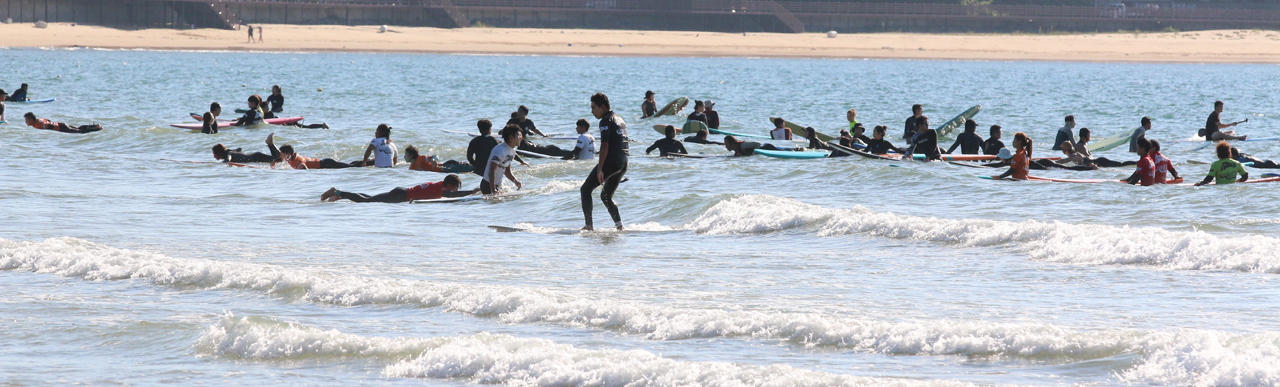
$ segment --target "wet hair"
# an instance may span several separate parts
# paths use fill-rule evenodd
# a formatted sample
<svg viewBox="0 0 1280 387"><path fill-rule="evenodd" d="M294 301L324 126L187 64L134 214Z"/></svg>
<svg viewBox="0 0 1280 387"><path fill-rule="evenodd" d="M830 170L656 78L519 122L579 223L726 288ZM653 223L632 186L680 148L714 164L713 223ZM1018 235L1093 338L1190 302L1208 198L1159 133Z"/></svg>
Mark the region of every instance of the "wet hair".
<svg viewBox="0 0 1280 387"><path fill-rule="evenodd" d="M1148 150L1151 151L1159 152L1161 148L1160 143L1156 140L1152 139L1154 140L1148 140L1150 144L1151 148Z"/></svg>
<svg viewBox="0 0 1280 387"><path fill-rule="evenodd" d="M665 135L668 137L674 137L676 134L676 128L672 125L667 125L664 130Z"/></svg>
<svg viewBox="0 0 1280 387"><path fill-rule="evenodd" d="M1001 127L1000 125L993 125L989 128L989 132L992 136L993 135L998 132L1000 132L1002 128Z"/></svg>
<svg viewBox="0 0 1280 387"><path fill-rule="evenodd" d="M477 121L477 127L479 131L483 135L489 135L492 130L492 122L487 119L482 119Z"/></svg>
<svg viewBox="0 0 1280 387"><path fill-rule="evenodd" d="M969 119L965 121L965 128L966 132L972 132L976 131L978 124L975 120Z"/></svg>
<svg viewBox="0 0 1280 387"><path fill-rule="evenodd" d="M656 94L654 92L650 90L645 92L645 96L646 98L652 96Z"/></svg>
<svg viewBox="0 0 1280 387"><path fill-rule="evenodd" d="M248 99L248 103L249 102L259 105L262 103L262 99L259 95L255 94L251 95Z"/></svg>
<svg viewBox="0 0 1280 387"><path fill-rule="evenodd" d="M1068 115L1064 118L1064 122L1074 122L1075 120L1073 115Z"/></svg>
<svg viewBox="0 0 1280 387"><path fill-rule="evenodd" d="M1081 138L1090 136L1091 132L1090 131L1087 127L1082 127L1079 131L1079 135Z"/></svg>
<svg viewBox="0 0 1280 387"><path fill-rule="evenodd" d="M887 130L887 126L881 125L879 126L875 126L873 130L873 134L876 133L884 134Z"/></svg>
<svg viewBox="0 0 1280 387"><path fill-rule="evenodd" d="M212 149L213 154L215 157L215 159L222 160L228 160L228 149L224 145L219 143L213 146Z"/></svg>
<svg viewBox="0 0 1280 387"><path fill-rule="evenodd" d="M704 107L705 106L703 101L699 100L695 100L695 105L694 107L695 109Z"/></svg>
<svg viewBox="0 0 1280 387"><path fill-rule="evenodd" d="M1216 101L1215 101L1214 105L1216 109L1216 107L1223 106L1224 104L1224 102L1220 100Z"/></svg>
<svg viewBox="0 0 1280 387"><path fill-rule="evenodd" d="M605 94L601 92L597 92L590 97L591 103L597 106L607 109L611 109L610 103L608 98Z"/></svg>
<svg viewBox="0 0 1280 387"><path fill-rule="evenodd" d="M923 111L923 106L920 104L914 104L912 107L912 109L913 113L917 111Z"/></svg>
<svg viewBox="0 0 1280 387"><path fill-rule="evenodd" d="M805 129L806 133L806 138L816 138L816 131L814 128L810 127L806 127Z"/></svg>
<svg viewBox="0 0 1280 387"><path fill-rule="evenodd" d="M920 126L924 126L927 130L929 126L928 117L923 115L915 119L915 122L918 129Z"/></svg>
<svg viewBox="0 0 1280 387"><path fill-rule="evenodd" d="M1231 157L1231 146L1225 141L1220 141L1215 148L1216 153L1219 159L1225 159Z"/></svg>
<svg viewBox="0 0 1280 387"><path fill-rule="evenodd" d="M203 125L202 129L209 128L218 126L212 113L207 111L202 117Z"/></svg>
<svg viewBox="0 0 1280 387"><path fill-rule="evenodd" d="M291 144L285 144L277 149L281 152L279 153L295 154L295 152Z"/></svg>
<svg viewBox="0 0 1280 387"><path fill-rule="evenodd" d="M1150 141L1144 138L1140 139L1135 143L1138 148L1140 148L1144 149L1148 152L1150 152L1152 148Z"/></svg>
<svg viewBox="0 0 1280 387"><path fill-rule="evenodd" d="M1151 121L1149 117L1143 116L1140 122L1141 125L1146 126L1151 124Z"/></svg>
<svg viewBox="0 0 1280 387"><path fill-rule="evenodd" d="M461 184L460 178L455 174L449 174L444 178L443 183L447 186L451 186L456 188L460 188Z"/></svg>
<svg viewBox="0 0 1280 387"><path fill-rule="evenodd" d="M518 112L513 112L510 114L510 118L515 119L513 118L517 118L518 114Z"/></svg>
<svg viewBox="0 0 1280 387"><path fill-rule="evenodd" d="M591 125L590 124L587 120L583 119L579 119L576 123L576 127L588 127Z"/></svg>
<svg viewBox="0 0 1280 387"><path fill-rule="evenodd" d="M1231 146L1230 150L1232 159L1238 159L1239 157L1239 152L1237 148Z"/></svg>
<svg viewBox="0 0 1280 387"><path fill-rule="evenodd" d="M409 146L405 148L404 153L407 159L411 160L415 159L419 156L419 152L417 148L413 145L409 145Z"/></svg>
<svg viewBox="0 0 1280 387"><path fill-rule="evenodd" d="M379 124L375 131L375 136L378 138L389 137L391 131L391 127L385 123L383 124Z"/></svg>
<svg viewBox="0 0 1280 387"><path fill-rule="evenodd" d="M210 106L210 112L214 111L215 110L222 110L221 104L217 102L213 102Z"/></svg>
<svg viewBox="0 0 1280 387"><path fill-rule="evenodd" d="M521 105L517 108L517 112L522 112L527 114L529 111L529 110L526 106L522 105Z"/></svg>
<svg viewBox="0 0 1280 387"><path fill-rule="evenodd" d="M777 117L772 120L772 121L777 127L781 127L785 125L785 121L782 117Z"/></svg>
<svg viewBox="0 0 1280 387"><path fill-rule="evenodd" d="M28 112L24 114L24 118L34 120L37 118L35 114L32 112Z"/></svg>
<svg viewBox="0 0 1280 387"><path fill-rule="evenodd" d="M1014 136L1014 143L1021 141L1025 149L1026 149L1027 157L1030 158L1033 150L1033 145L1032 141L1029 136L1022 132L1017 132Z"/></svg>
<svg viewBox="0 0 1280 387"><path fill-rule="evenodd" d="M520 129L517 125L513 124L507 124L501 131L500 133L505 143L509 138L512 138L520 135Z"/></svg>
<svg viewBox="0 0 1280 387"><path fill-rule="evenodd" d="M1060 148L1065 151L1072 152L1074 151L1074 145L1069 141L1064 141L1060 144Z"/></svg>
<svg viewBox="0 0 1280 387"><path fill-rule="evenodd" d="M737 144L738 142L736 138L734 136L730 135L726 135L724 138L724 143L727 144Z"/></svg>
<svg viewBox="0 0 1280 387"><path fill-rule="evenodd" d="M852 145L851 139L847 137L841 137L839 140L839 145L847 147L851 147Z"/></svg>
<svg viewBox="0 0 1280 387"><path fill-rule="evenodd" d="M695 135L696 136L701 138L705 138L709 136L709 131L705 129L703 129L698 131Z"/></svg>
<svg viewBox="0 0 1280 387"><path fill-rule="evenodd" d="M272 87L272 91L275 92L277 90L283 90L277 85L273 85Z"/></svg>

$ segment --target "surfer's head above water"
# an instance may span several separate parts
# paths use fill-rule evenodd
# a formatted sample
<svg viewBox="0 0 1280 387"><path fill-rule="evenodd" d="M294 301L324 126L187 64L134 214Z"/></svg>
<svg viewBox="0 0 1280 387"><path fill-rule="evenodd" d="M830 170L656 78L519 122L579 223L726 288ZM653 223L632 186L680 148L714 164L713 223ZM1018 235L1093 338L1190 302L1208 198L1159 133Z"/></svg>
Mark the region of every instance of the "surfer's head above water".
<svg viewBox="0 0 1280 387"><path fill-rule="evenodd" d="M1087 128L1081 128L1079 131L1079 143L1085 143L1089 141L1091 137L1091 133L1089 129Z"/></svg>
<svg viewBox="0 0 1280 387"><path fill-rule="evenodd" d="M375 131L375 138L389 138L391 131L392 127L384 123L378 126Z"/></svg>
<svg viewBox="0 0 1280 387"><path fill-rule="evenodd" d="M406 162L413 163L417 158L420 155L418 149L412 145L407 146L404 151L405 160Z"/></svg>
<svg viewBox="0 0 1280 387"><path fill-rule="evenodd" d="M519 120L523 120L527 115L529 113L529 109L525 106L524 105L520 105L515 113L515 117L513 117Z"/></svg>
<svg viewBox="0 0 1280 387"><path fill-rule="evenodd" d="M215 115L220 115L222 111L222 108L219 102L213 102L210 106L209 111Z"/></svg>
<svg viewBox="0 0 1280 387"><path fill-rule="evenodd" d="M477 125L478 130L481 135L486 135L486 136L491 134L492 126L492 122L487 119L478 120Z"/></svg>
<svg viewBox="0 0 1280 387"><path fill-rule="evenodd" d="M929 127L928 117L922 115L917 117L915 121L918 131L922 131L930 128Z"/></svg>
<svg viewBox="0 0 1280 387"><path fill-rule="evenodd" d="M965 121L965 132L973 134L977 132L976 131L978 124L975 120L969 119Z"/></svg>
<svg viewBox="0 0 1280 387"><path fill-rule="evenodd" d="M1225 141L1221 141L1215 146L1215 151L1219 159L1224 159L1232 157L1231 146Z"/></svg>
<svg viewBox="0 0 1280 387"><path fill-rule="evenodd" d="M695 104L694 108L695 112L699 112L700 113L704 111L705 107L704 102L699 100L695 100Z"/></svg>
<svg viewBox="0 0 1280 387"><path fill-rule="evenodd" d="M923 108L921 104L916 104L912 106L912 110L913 116L918 116L922 115L923 111Z"/></svg>
<svg viewBox="0 0 1280 387"><path fill-rule="evenodd" d="M777 117L771 121L775 124L775 128L781 128L785 126L785 121L782 117Z"/></svg>
<svg viewBox="0 0 1280 387"><path fill-rule="evenodd" d="M611 111L610 103L608 98L604 93L598 92L590 97L592 112L597 119L603 118L605 114Z"/></svg>
<svg viewBox="0 0 1280 387"><path fill-rule="evenodd" d="M1141 119L1140 123L1142 127L1149 130L1151 127L1151 120L1149 117L1145 116Z"/></svg>
<svg viewBox="0 0 1280 387"><path fill-rule="evenodd" d="M225 160L229 159L228 150L224 145L219 143L212 147L212 152L216 160Z"/></svg>
<svg viewBox="0 0 1280 387"><path fill-rule="evenodd" d="M665 134L666 138L670 139L674 139L677 133L677 129L672 125L667 125L665 128Z"/></svg>
<svg viewBox="0 0 1280 387"><path fill-rule="evenodd" d="M855 109L850 108L852 109L847 110L846 117L849 122L855 122L856 120L857 114L855 110Z"/></svg>
<svg viewBox="0 0 1280 387"><path fill-rule="evenodd" d="M1001 138L1002 129L1000 125L992 125L989 129L989 139L997 140Z"/></svg>
<svg viewBox="0 0 1280 387"><path fill-rule="evenodd" d="M881 125L873 128L873 138L876 140L883 140L884 137L887 131L887 126Z"/></svg>
<svg viewBox="0 0 1280 387"><path fill-rule="evenodd" d="M576 131L580 134L587 133L590 129L590 124L587 120L583 119L579 119L576 123Z"/></svg>

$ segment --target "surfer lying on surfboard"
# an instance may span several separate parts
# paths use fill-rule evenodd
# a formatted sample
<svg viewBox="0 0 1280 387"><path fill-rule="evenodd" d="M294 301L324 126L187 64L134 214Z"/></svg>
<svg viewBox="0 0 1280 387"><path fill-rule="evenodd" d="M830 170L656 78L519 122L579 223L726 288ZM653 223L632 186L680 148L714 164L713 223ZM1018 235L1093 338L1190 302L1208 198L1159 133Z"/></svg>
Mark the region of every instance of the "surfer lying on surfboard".
<svg viewBox="0 0 1280 387"><path fill-rule="evenodd" d="M1202 181L1195 184L1197 186L1201 186L1207 184L1212 180L1218 185L1240 182L1244 182L1248 180L1248 173L1240 163L1231 159L1231 147L1224 141L1220 141L1215 149L1218 160L1211 165L1208 175ZM1236 177L1237 174L1241 176L1237 181Z"/></svg>
<svg viewBox="0 0 1280 387"><path fill-rule="evenodd" d="M273 154L279 155L279 161L286 162L294 169L339 169L364 166L361 162L344 163L330 158L318 159L303 156L296 154L290 143L277 148L275 147L273 139L274 133L267 137L267 143Z"/></svg>
<svg viewBox="0 0 1280 387"><path fill-rule="evenodd" d="M665 137L656 141L649 147L645 151L646 155L657 149L660 151L660 156L665 157L671 154L689 154L681 142L675 139L677 129L671 125L667 125L665 128Z"/></svg>
<svg viewBox="0 0 1280 387"><path fill-rule="evenodd" d="M1263 169L1280 169L1280 164L1278 164L1274 161L1270 160L1263 160L1241 152L1236 147L1231 147L1232 159L1242 163L1252 162L1251 167Z"/></svg>
<svg viewBox="0 0 1280 387"><path fill-rule="evenodd" d="M410 164L410 170L449 173L461 173L470 171L474 168L468 163L463 163L453 160L449 160L439 164L437 156L430 156L420 155L419 150L414 146L410 145L404 149L405 161Z"/></svg>
<svg viewBox="0 0 1280 387"><path fill-rule="evenodd" d="M321 195L321 201L333 202L338 200L345 199L360 203L370 202L387 203L402 203L417 200L439 199L445 197L461 197L473 194L478 190L458 191L461 184L460 178L456 175L450 173L443 181L427 183L407 188L398 187L386 192L371 196L366 194L341 191L332 187Z"/></svg>
<svg viewBox="0 0 1280 387"><path fill-rule="evenodd" d="M734 152L733 156L740 157L753 155L756 149L771 150L776 150L780 151L785 150L796 150L794 149L782 149L770 144L751 141L740 141L731 135L724 136L724 145L727 150Z"/></svg>
<svg viewBox="0 0 1280 387"><path fill-rule="evenodd" d="M682 142L689 143L693 143L711 145L723 145L723 142L717 142L708 140L709 131L704 129L705 130L700 130L693 136L686 137Z"/></svg>
<svg viewBox="0 0 1280 387"><path fill-rule="evenodd" d="M232 151L220 143L213 146L212 151L215 159L223 162L244 163L270 163L278 161L280 158L279 150L272 146L269 147L272 154L266 154L259 152L248 154L242 152L241 148L237 148ZM273 133L267 137L269 145L275 133Z"/></svg>
<svg viewBox="0 0 1280 387"><path fill-rule="evenodd" d="M103 129L101 125L96 124L84 125L73 128L64 123L58 122L53 122L49 119L37 118L33 112L27 112L24 116L27 125L37 129L52 130L67 133L83 134L98 131Z"/></svg>

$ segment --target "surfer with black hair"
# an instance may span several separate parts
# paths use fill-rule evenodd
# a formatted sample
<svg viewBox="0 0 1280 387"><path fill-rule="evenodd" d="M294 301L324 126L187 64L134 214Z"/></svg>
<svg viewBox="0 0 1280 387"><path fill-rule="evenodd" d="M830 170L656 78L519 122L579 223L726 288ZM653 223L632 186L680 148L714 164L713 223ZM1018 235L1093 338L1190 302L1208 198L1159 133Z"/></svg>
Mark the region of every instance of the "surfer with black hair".
<svg viewBox="0 0 1280 387"><path fill-rule="evenodd" d="M708 140L709 135L709 131L704 129L705 130L700 130L692 136L686 137L682 142L689 143L693 143L709 145L723 145L723 142L717 142Z"/></svg>
<svg viewBox="0 0 1280 387"><path fill-rule="evenodd" d="M213 146L212 152L215 159L223 162L244 163L268 163L280 160L279 150L272 145L272 140L275 134L273 133L268 136L269 150L272 154L265 154L261 152L256 152L249 154L243 153L241 148L229 149L220 143Z"/></svg>
<svg viewBox="0 0 1280 387"><path fill-rule="evenodd" d="M464 172L472 170L471 164L467 163L461 163L455 160L449 160L439 164L438 158L435 156L420 155L419 151L415 146L411 145L404 149L404 160L410 164L409 169L416 171L441 172L445 173Z"/></svg>
<svg viewBox="0 0 1280 387"><path fill-rule="evenodd" d="M562 159L567 160L571 160L575 159L582 160L592 160L595 158L596 146L596 142L593 136L589 134L590 124L586 119L579 119L576 123L575 129L579 135L574 150Z"/></svg>
<svg viewBox="0 0 1280 387"><path fill-rule="evenodd" d="M997 125L992 125L989 129L989 136L987 140L982 143L982 153L985 155L997 155L1001 149L1005 149L1005 145L1000 140L1002 132L1001 126Z"/></svg>
<svg viewBox="0 0 1280 387"><path fill-rule="evenodd" d="M965 131L959 134L956 140L946 153L950 154L954 152L958 146L961 150L961 154L972 155L979 154L983 144L983 140L980 136L976 134L977 122L969 118L965 123Z"/></svg>
<svg viewBox="0 0 1280 387"><path fill-rule="evenodd" d="M712 129L718 129L720 125L720 120L718 115L718 111L713 110L715 103L711 100L704 101L705 108L704 112L707 117L707 126Z"/></svg>
<svg viewBox="0 0 1280 387"><path fill-rule="evenodd" d="M1219 100L1214 102L1214 110L1209 116L1207 120L1205 129L1201 130L1199 134L1209 141L1234 140L1245 140L1248 136L1236 136L1234 131L1222 131L1221 129L1233 127L1242 122L1247 122L1247 119L1244 121L1227 124L1222 123L1220 119L1220 114L1224 109L1224 102Z"/></svg>
<svg viewBox="0 0 1280 387"><path fill-rule="evenodd" d="M903 139L910 142L913 138L918 128L916 121L919 117L923 116L923 108L921 104L916 104L912 106L912 116L908 117L905 122Z"/></svg>
<svg viewBox="0 0 1280 387"><path fill-rule="evenodd" d="M332 187L321 195L321 201L333 202L344 199L359 203L373 202L384 203L402 203L417 200L424 200L439 199L445 197L463 197L473 194L478 190L459 191L461 180L457 175L448 174L443 181L426 183L407 188L397 187L387 192L371 196L366 194L341 191Z"/></svg>
<svg viewBox="0 0 1280 387"><path fill-rule="evenodd" d="M707 124L707 117L704 112L705 108L704 102L696 99L694 108L694 112L689 114L686 122L691 121L699 121L703 123L703 124Z"/></svg>
<svg viewBox="0 0 1280 387"><path fill-rule="evenodd" d="M504 176L515 184L518 190L522 188L522 184L512 173L510 167L516 156L516 150L522 139L520 127L514 124L507 124L500 132L504 142L494 147L489 154L480 187L481 192L486 195L502 193L501 184Z"/></svg>
<svg viewBox="0 0 1280 387"><path fill-rule="evenodd" d="M1255 157L1241 152L1236 148L1232 146L1231 151L1231 158L1242 163L1254 163L1250 166L1253 168L1268 169L1280 169L1280 164L1278 164L1274 161L1267 159L1268 160L1260 159Z"/></svg>
<svg viewBox="0 0 1280 387"><path fill-rule="evenodd" d="M794 135L791 129L785 126L786 121L782 117L773 118L773 123L775 124L775 128L769 132L773 140L792 140Z"/></svg>
<svg viewBox="0 0 1280 387"><path fill-rule="evenodd" d="M904 155L904 159L910 159L916 152L925 155L924 161L940 160L940 150L937 142L938 138L937 131L929 128L928 117L921 115L914 120L917 126L916 131Z"/></svg>
<svg viewBox="0 0 1280 387"><path fill-rule="evenodd" d="M363 166L360 162L345 163L329 158L319 159L297 155L290 143L277 148L274 144L274 132L266 138L266 142L273 155L278 155L278 160L287 163L294 169L340 169Z"/></svg>
<svg viewBox="0 0 1280 387"><path fill-rule="evenodd" d="M1111 168L1136 165L1136 161L1119 162L1103 157L1093 158L1087 145L1091 138L1091 131L1087 128L1081 128L1079 131L1079 142L1073 144L1074 152L1078 154L1095 166L1102 168Z"/></svg>
<svg viewBox="0 0 1280 387"><path fill-rule="evenodd" d="M807 148L813 149L828 150L832 150L832 147L828 144L822 141L817 137L817 133L815 129L811 127L805 127L805 137L808 141L808 144Z"/></svg>
<svg viewBox="0 0 1280 387"><path fill-rule="evenodd" d="M254 125L262 122L263 118L263 114L260 107L263 99L257 94L249 96L248 101L248 108L244 115L233 123L232 126L237 126Z"/></svg>
<svg viewBox="0 0 1280 387"><path fill-rule="evenodd" d="M648 118L652 117L657 114L657 110L655 98L656 94L652 91L646 91L645 95L644 100L641 105L642 114L642 118Z"/></svg>
<svg viewBox="0 0 1280 387"><path fill-rule="evenodd" d="M660 156L665 157L671 154L689 154L681 142L675 139L677 130L673 125L667 125L665 128L665 137L654 142L651 146L646 149L645 153L649 154L656 149L660 151Z"/></svg>
<svg viewBox="0 0 1280 387"><path fill-rule="evenodd" d="M904 151L896 147L888 141L884 139L887 134L887 126L882 125L880 126L876 126L873 130L873 138L866 142L866 151L869 153L879 155L887 154L891 151L898 153L905 153Z"/></svg>
<svg viewBox="0 0 1280 387"><path fill-rule="evenodd" d="M5 117L5 106L4 102L7 98L7 92L0 88L0 122L6 121L4 117Z"/></svg>
<svg viewBox="0 0 1280 387"><path fill-rule="evenodd" d="M18 89L14 90L14 92L4 99L12 102L24 102L28 100L27 93L28 95L28 84L22 83Z"/></svg>
<svg viewBox="0 0 1280 387"><path fill-rule="evenodd" d="M730 134L724 137L724 144L727 150L734 152L733 156L741 157L753 155L756 149L781 151L779 150L795 150L793 149L782 149L771 144L752 141L740 141Z"/></svg>
<svg viewBox="0 0 1280 387"><path fill-rule="evenodd" d="M1011 177L1018 180L1026 180L1029 176L1030 163L1032 148L1032 140L1022 132L1017 132L1012 143L1016 150L1016 155L1007 148L1002 148L997 155L998 158L1005 161L1011 168L1004 173L991 178L999 180Z"/></svg>
<svg viewBox="0 0 1280 387"><path fill-rule="evenodd" d="M1051 150L1061 150L1060 146L1065 142L1069 142L1074 143L1075 141L1073 130L1076 124L1073 115L1067 115L1064 119L1064 126L1059 129L1052 147Z"/></svg>
<svg viewBox="0 0 1280 387"><path fill-rule="evenodd" d="M489 156L494 147L500 144L501 141L491 135L492 123L489 119L482 119L477 121L477 127L479 135L473 138L468 145L466 156L469 164L473 166L472 172L479 176L484 176L485 170ZM517 155L514 160L524 166L530 166Z"/></svg>
<svg viewBox="0 0 1280 387"><path fill-rule="evenodd" d="M37 129L51 130L66 133L84 134L102 130L102 126L97 124L83 125L73 128L64 123L58 122L54 122L48 119L41 118L37 118L35 114L31 112L24 113L25 121L27 125Z"/></svg>
<svg viewBox="0 0 1280 387"><path fill-rule="evenodd" d="M1149 141L1144 138L1139 140L1136 144L1136 151L1141 157L1137 163L1135 172L1124 181L1129 184L1140 184L1145 187L1156 184L1156 170L1155 163L1151 157L1151 145Z"/></svg>
<svg viewBox="0 0 1280 387"><path fill-rule="evenodd" d="M508 125L515 124L520 128L523 136L527 138L536 135L543 137L548 137L544 133L539 130L531 119L527 118L529 110L526 106L520 105L514 113L512 118L507 123Z"/></svg>
<svg viewBox="0 0 1280 387"><path fill-rule="evenodd" d="M1152 127L1152 122L1150 118L1145 116L1140 119L1140 127L1134 131L1130 139L1129 146L1129 152L1133 153L1137 153L1137 142L1142 139L1146 139L1145 135Z"/></svg>
<svg viewBox="0 0 1280 387"><path fill-rule="evenodd" d="M621 230L624 228L618 208L613 199L616 189L623 179L627 170L629 149L627 126L621 117L612 110L608 97L602 93L598 92L590 97L592 114L599 120L600 136L600 149L597 166L588 175L580 190L585 223L583 230L593 230L592 203L591 195L596 188L604 185L600 198L607 209L617 229Z"/></svg>

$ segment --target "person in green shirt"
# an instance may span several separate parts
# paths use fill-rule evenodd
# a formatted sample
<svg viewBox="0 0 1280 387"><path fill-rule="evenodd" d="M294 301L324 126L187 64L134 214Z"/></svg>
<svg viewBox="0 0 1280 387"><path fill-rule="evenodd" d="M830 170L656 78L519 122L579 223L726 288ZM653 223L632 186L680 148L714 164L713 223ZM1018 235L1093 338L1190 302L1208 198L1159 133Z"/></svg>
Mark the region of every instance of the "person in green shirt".
<svg viewBox="0 0 1280 387"><path fill-rule="evenodd" d="M1231 147L1224 141L1218 143L1215 150L1219 159L1211 165L1209 173L1202 181L1195 184L1197 186L1201 186L1206 184L1213 180L1219 185L1240 182L1244 182L1248 180L1248 174L1243 165L1231 158ZM1236 178L1237 174L1241 176L1237 181Z"/></svg>

